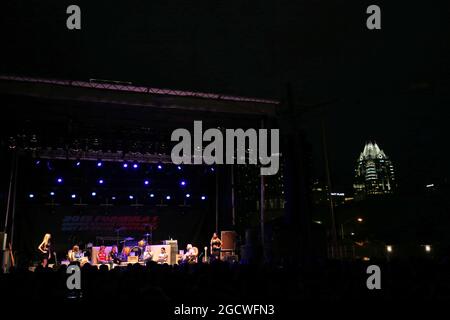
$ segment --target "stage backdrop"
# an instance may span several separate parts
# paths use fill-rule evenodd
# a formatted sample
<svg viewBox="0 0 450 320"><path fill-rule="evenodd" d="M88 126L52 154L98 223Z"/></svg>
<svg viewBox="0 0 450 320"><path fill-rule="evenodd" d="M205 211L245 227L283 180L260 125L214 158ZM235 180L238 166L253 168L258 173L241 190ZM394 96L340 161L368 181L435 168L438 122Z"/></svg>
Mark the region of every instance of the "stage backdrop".
<svg viewBox="0 0 450 320"><path fill-rule="evenodd" d="M214 213L186 207L140 207L136 208L129 206L103 208L98 206L86 206L81 208L73 206L67 206L55 207L39 205L30 205L20 207L17 213L16 220L15 246L23 260L37 259L37 247L45 233L51 233L54 239L54 243L60 259L64 258L65 254L74 244L79 244L83 249L86 243L100 244L104 243L97 237L110 237L115 239L105 241L105 245L116 243L115 237L119 236L120 240L126 237L131 237L137 240L144 239L146 233L152 233L150 237L156 245L164 240L173 238L178 240L180 250L184 249L188 242L202 249L207 244L214 230Z"/></svg>

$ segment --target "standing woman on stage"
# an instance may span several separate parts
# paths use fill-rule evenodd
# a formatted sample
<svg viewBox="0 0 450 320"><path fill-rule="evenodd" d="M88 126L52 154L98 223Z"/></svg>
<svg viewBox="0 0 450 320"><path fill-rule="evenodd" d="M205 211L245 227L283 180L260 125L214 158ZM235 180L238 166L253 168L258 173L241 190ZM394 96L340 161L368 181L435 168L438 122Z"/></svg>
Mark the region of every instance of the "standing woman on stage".
<svg viewBox="0 0 450 320"><path fill-rule="evenodd" d="M41 258L41 263L44 268L47 267L49 261L51 257L52 252L51 235L52 234L46 233L44 237L42 242L41 243L38 247L39 252L40 250Z"/></svg>
<svg viewBox="0 0 450 320"><path fill-rule="evenodd" d="M217 233L214 233L211 239L210 244L210 250L211 256L213 259L217 259L220 257L220 253L222 245L222 241L221 240L218 236Z"/></svg>

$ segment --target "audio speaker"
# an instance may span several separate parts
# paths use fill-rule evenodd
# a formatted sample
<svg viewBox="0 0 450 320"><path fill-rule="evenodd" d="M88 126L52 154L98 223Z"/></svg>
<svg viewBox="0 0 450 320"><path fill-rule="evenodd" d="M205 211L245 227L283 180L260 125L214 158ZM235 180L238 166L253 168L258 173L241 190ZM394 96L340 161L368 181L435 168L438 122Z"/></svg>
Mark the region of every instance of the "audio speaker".
<svg viewBox="0 0 450 320"><path fill-rule="evenodd" d="M0 249L1 251L5 251L6 249L7 237L7 233L3 232L0 232Z"/></svg>

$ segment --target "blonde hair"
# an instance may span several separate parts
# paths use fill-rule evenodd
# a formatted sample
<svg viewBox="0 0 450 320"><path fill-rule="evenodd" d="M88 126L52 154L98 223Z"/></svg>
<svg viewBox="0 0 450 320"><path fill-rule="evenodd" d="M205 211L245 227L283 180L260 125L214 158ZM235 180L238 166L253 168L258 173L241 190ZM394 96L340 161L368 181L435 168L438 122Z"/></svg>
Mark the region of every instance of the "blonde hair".
<svg viewBox="0 0 450 320"><path fill-rule="evenodd" d="M46 245L48 244L50 239L51 239L51 234L47 233L44 235L44 237L42 243Z"/></svg>

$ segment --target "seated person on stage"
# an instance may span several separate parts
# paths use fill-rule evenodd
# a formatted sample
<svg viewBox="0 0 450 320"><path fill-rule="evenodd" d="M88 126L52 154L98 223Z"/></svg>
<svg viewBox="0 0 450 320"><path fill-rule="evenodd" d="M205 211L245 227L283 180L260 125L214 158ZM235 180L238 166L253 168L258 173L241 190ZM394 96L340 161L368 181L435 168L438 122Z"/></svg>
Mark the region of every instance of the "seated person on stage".
<svg viewBox="0 0 450 320"><path fill-rule="evenodd" d="M128 258L129 254L130 256L131 248L129 247L124 247L122 250L120 257L120 259L122 262L126 262Z"/></svg>
<svg viewBox="0 0 450 320"><path fill-rule="evenodd" d="M161 253L159 254L157 263L159 264L163 264L167 263L168 259L168 254L166 253L166 249L163 247L161 247Z"/></svg>
<svg viewBox="0 0 450 320"><path fill-rule="evenodd" d="M69 261L74 262L72 261L76 261L80 262L83 260L84 256L83 252L81 252L78 245L74 245L70 253L69 254Z"/></svg>
<svg viewBox="0 0 450 320"><path fill-rule="evenodd" d="M151 246L147 247L147 251L146 249L143 254L142 259L144 262L151 261L152 261L153 257L153 254L150 247Z"/></svg>
<svg viewBox="0 0 450 320"><path fill-rule="evenodd" d="M120 264L121 261L119 256L118 249L116 245L114 245L109 253L109 260L116 264Z"/></svg>
<svg viewBox="0 0 450 320"><path fill-rule="evenodd" d="M101 246L98 253L97 254L97 263L100 264L104 264L108 263L108 258L105 251L105 246Z"/></svg>
<svg viewBox="0 0 450 320"><path fill-rule="evenodd" d="M193 244L188 244L186 250L187 248L187 251L184 256L183 258L183 262L186 263L196 263L197 256L195 251L192 245Z"/></svg>

